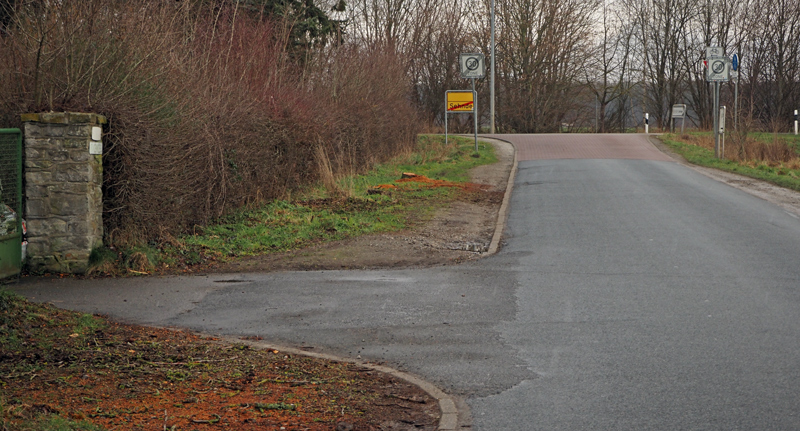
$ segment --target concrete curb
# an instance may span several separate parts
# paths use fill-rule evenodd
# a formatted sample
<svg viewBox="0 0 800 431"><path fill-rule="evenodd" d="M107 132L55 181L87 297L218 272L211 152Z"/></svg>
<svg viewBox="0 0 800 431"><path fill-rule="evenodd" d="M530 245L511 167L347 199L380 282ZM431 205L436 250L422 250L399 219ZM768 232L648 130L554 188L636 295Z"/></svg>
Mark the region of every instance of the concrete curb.
<svg viewBox="0 0 800 431"><path fill-rule="evenodd" d="M219 337L223 342L243 344L260 349L273 349L290 354L316 358L325 360L356 364L362 367L387 374L420 388L437 401L439 405L441 416L437 430L442 431L452 431L459 428L458 418L459 412L454 398L432 384L418 377L386 366L373 364L353 359L340 357L328 354L310 352L296 348L286 347L267 342L254 341L233 337ZM514 156L502 203L499 211L494 233L487 254L492 255L497 253L506 225L509 211L510 201L518 164L517 148L510 142L495 138L480 138L485 142L498 141L511 145L514 150Z"/></svg>
<svg viewBox="0 0 800 431"><path fill-rule="evenodd" d="M451 431L458 429L458 410L454 399L432 384L412 375L386 366L373 364L352 359L339 357L333 355L306 351L294 348L280 346L272 343L246 340L234 337L215 337L226 343L244 344L259 349L270 349L294 355L311 357L325 360L356 364L359 366L390 375L422 389L438 402L441 413L438 430L443 431Z"/></svg>
<svg viewBox="0 0 800 431"><path fill-rule="evenodd" d="M499 212L495 229L487 254L490 255L497 253L506 226L510 203L510 198L513 190L514 180L516 175L518 163L517 148L510 142L495 138L481 138L486 141L495 140L507 143L514 148L514 157L511 170L509 176L505 193Z"/></svg>

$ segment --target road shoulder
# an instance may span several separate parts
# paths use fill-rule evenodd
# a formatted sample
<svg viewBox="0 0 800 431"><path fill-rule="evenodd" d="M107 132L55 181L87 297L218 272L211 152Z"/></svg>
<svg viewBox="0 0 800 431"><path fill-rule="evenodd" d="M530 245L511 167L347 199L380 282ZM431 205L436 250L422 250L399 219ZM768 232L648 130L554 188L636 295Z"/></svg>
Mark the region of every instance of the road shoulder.
<svg viewBox="0 0 800 431"><path fill-rule="evenodd" d="M489 186L485 190L467 194L439 211L428 221L402 231L368 235L314 246L291 252L244 258L215 267L212 272L225 273L355 269L419 268L458 264L479 259L498 250L504 221L513 170L516 164L514 147L510 143L493 139L481 139L484 144L489 143L494 146L498 162L473 169L470 173L472 182Z"/></svg>
<svg viewBox="0 0 800 431"><path fill-rule="evenodd" d="M779 206L796 218L800 218L800 192L784 188L768 182L737 174L700 166L689 163L686 159L673 151L659 140L657 136L650 135L649 139L658 149L671 157L677 162L692 169L701 174Z"/></svg>

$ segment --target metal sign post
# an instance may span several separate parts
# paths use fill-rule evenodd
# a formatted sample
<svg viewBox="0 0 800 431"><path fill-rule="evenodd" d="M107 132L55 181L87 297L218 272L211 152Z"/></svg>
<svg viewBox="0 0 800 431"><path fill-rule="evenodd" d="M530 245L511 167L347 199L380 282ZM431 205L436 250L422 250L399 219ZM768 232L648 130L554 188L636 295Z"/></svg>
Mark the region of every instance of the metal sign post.
<svg viewBox="0 0 800 431"><path fill-rule="evenodd" d="M475 134L475 151L478 152L477 139L477 96L476 91L462 90L450 90L446 92L445 105L445 125L446 145L448 142L448 114L453 113L472 113L474 118Z"/></svg>
<svg viewBox="0 0 800 431"><path fill-rule="evenodd" d="M720 82L729 82L731 74L731 61L725 56L723 47L706 47L706 54L708 67L707 70L707 81L714 83L713 106L712 114L713 116L713 129L715 145L715 158L721 158L719 135L719 110L720 88Z"/></svg>
<svg viewBox="0 0 800 431"><path fill-rule="evenodd" d="M478 53L462 53L459 57L459 62L461 77L467 79L471 79L472 81L473 104L472 104L474 123L475 145L475 151L477 154L478 148L477 138L478 130L478 111L476 107L477 105L477 94L475 86L475 79L481 79L485 77L486 66L485 61L485 55Z"/></svg>
<svg viewBox="0 0 800 431"><path fill-rule="evenodd" d="M734 96L734 131L738 131L738 93L739 71L739 58L738 54L734 54L731 61L732 75L734 79L734 85L735 89Z"/></svg>
<svg viewBox="0 0 800 431"><path fill-rule="evenodd" d="M495 124L495 46L495 0L491 0L490 27L490 45L491 43L490 52L491 63L490 76L490 133L494 135L496 131Z"/></svg>
<svg viewBox="0 0 800 431"><path fill-rule="evenodd" d="M478 111L476 107L473 114L474 126L474 132L475 150L476 154L478 151L478 137L477 139L478 131ZM477 94L475 84L475 78L472 78L472 90L475 95L475 99L477 99ZM476 102L474 105L477 106Z"/></svg>
<svg viewBox="0 0 800 431"><path fill-rule="evenodd" d="M674 134L674 122L676 118L681 119L681 134L685 133L684 132L685 121L686 111L686 104L676 104L672 106L672 111L671 120L672 122L671 126L671 130Z"/></svg>
<svg viewBox="0 0 800 431"><path fill-rule="evenodd" d="M719 99L720 85L718 81L714 81L713 99L713 112L712 110L713 118L714 144L715 158L720 159L720 153L719 130L718 131L719 123Z"/></svg>
<svg viewBox="0 0 800 431"><path fill-rule="evenodd" d="M718 124L719 122L718 132L721 138L721 143L720 158L724 158L725 138L725 126L726 110L726 106L722 106L719 111L719 119Z"/></svg>

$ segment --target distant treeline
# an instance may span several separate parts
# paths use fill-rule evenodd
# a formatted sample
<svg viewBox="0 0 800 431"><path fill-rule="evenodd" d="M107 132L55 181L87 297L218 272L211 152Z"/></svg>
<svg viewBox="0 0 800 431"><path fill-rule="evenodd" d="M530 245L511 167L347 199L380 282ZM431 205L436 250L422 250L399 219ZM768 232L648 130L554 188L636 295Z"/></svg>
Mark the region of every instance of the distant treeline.
<svg viewBox="0 0 800 431"><path fill-rule="evenodd" d="M672 104L688 104L694 126L711 129L711 96L703 64L706 46L721 46L729 56L738 53L740 59L739 124L768 131L789 131L793 110L800 109L800 2L794 0L495 0L496 20L496 97L498 130L509 132L555 132L567 124L577 130L593 130L597 115L599 131L620 131L642 122L642 112L650 112L651 127L667 127ZM459 77L457 57L463 51L490 54L490 0L352 0L346 13L339 14L347 19L346 31L350 39L364 46L385 46L400 54L427 118L442 123L442 96L447 89L469 89L471 84ZM483 125L488 124L489 80L477 81ZM733 114L734 85L725 83L721 100Z"/></svg>

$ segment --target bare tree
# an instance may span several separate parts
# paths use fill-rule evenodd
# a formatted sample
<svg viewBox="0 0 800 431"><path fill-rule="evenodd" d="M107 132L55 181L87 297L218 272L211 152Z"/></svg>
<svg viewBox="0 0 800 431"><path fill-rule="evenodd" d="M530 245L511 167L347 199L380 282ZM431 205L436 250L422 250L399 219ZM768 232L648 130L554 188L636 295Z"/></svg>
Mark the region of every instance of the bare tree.
<svg viewBox="0 0 800 431"><path fill-rule="evenodd" d="M686 48L686 35L691 31L692 17L696 15L696 5L690 0L655 0L637 1L629 0L626 6L636 11L639 29L637 36L643 50L643 75L645 84L643 107L655 119L657 126L664 128L668 122L671 105L683 100L684 85L687 78L688 72L681 64L680 60Z"/></svg>
<svg viewBox="0 0 800 431"><path fill-rule="evenodd" d="M598 131L603 133L612 129L615 125L620 132L625 130L626 106L630 97L631 83L630 71L632 63L632 43L634 26L631 18L622 11L614 9L614 4L603 2L601 13L602 23L592 54L586 64L585 75L585 83L594 95L597 105L598 119Z"/></svg>
<svg viewBox="0 0 800 431"><path fill-rule="evenodd" d="M689 104L696 116L700 127L708 129L712 127L712 93L710 85L706 80L706 68L704 62L706 46L720 46L730 55L739 48L735 35L740 34L735 27L736 23L740 21L742 9L740 3L735 0L708 0L703 3L698 4L689 31L686 36L686 45L681 58L682 66L687 75L687 95L689 99Z"/></svg>
<svg viewBox="0 0 800 431"><path fill-rule="evenodd" d="M744 59L745 87L750 104L750 112L754 119L775 132L787 129L791 111L800 104L800 44L797 39L800 32L800 6L797 2L785 0L754 0L748 8L749 12L745 22L752 23L746 27L747 38L743 42Z"/></svg>
<svg viewBox="0 0 800 431"><path fill-rule="evenodd" d="M508 131L556 131L564 123L583 118L583 125L593 124L594 102L598 103L598 130L625 129L632 114L649 112L656 126L665 127L669 122L671 105L685 102L701 128L711 127L711 94L703 65L705 46L722 46L729 54L740 52L742 66L740 92L754 118L764 125L780 124L798 101L799 45L797 40L800 3L790 0L656 0L509 0L497 1L496 98L498 128ZM349 5L347 41L361 46L387 48L399 56L416 91L411 96L434 124L442 120L442 98L447 89L467 88L469 84L458 77L458 53L477 51L489 55L489 0L353 0ZM488 79L476 82L483 111L488 108ZM731 93L728 85L723 92L723 103L730 104Z"/></svg>
<svg viewBox="0 0 800 431"><path fill-rule="evenodd" d="M562 121L570 111L577 107L573 97L580 88L580 73L587 58L591 33L591 14L598 5L599 1L559 0L514 0L501 3L498 9L498 51L497 55L499 95L497 123L502 130L522 132L550 132L559 130Z"/></svg>

